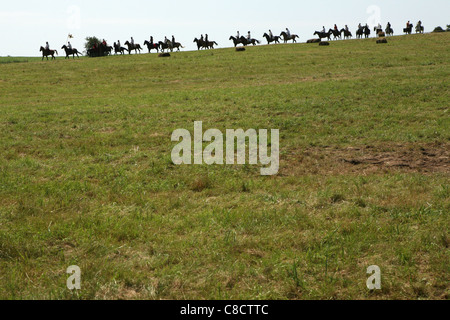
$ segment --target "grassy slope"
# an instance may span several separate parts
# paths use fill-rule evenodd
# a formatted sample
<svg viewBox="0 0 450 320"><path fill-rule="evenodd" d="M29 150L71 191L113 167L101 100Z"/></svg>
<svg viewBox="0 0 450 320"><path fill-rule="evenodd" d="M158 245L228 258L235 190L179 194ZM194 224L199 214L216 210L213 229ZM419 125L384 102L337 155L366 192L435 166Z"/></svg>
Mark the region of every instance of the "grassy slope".
<svg viewBox="0 0 450 320"><path fill-rule="evenodd" d="M444 166L421 170L391 166L351 165L342 161L369 146L378 152L389 152L398 156L422 150L449 151L449 33L391 38L388 45L376 45L373 40L333 42L329 48L303 44L253 47L239 54L232 49L177 53L168 59L157 58L156 54L107 58L0 64L0 298L164 299L169 298L331 299L366 298L388 299L449 298L449 168ZM182 128L193 131L193 121L203 121L204 128L281 129L281 170L277 177L261 177L257 166L173 166L170 159L172 130ZM367 266L380 265L383 277L383 291L371 294L365 287ZM67 266L76 264L81 267L83 290L74 295L65 287Z"/></svg>

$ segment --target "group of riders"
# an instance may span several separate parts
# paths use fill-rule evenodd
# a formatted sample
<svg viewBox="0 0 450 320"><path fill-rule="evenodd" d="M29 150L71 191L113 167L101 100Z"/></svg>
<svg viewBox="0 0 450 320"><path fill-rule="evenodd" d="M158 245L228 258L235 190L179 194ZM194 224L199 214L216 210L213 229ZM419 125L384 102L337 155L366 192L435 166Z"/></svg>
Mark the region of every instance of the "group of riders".
<svg viewBox="0 0 450 320"><path fill-rule="evenodd" d="M291 40L296 43L296 38L298 38L298 35L292 34L288 27L285 31L281 32L281 36L275 36L271 30L268 31L268 33L264 33L263 37L267 40L268 44L274 42L279 44L281 39L286 43ZM239 44L243 44L245 46L252 44L255 45L260 43L260 41L256 39L252 38L251 32L249 30L246 36L243 35L242 36L238 30L236 36L231 36L229 40L233 40L235 47Z"/></svg>
<svg viewBox="0 0 450 320"><path fill-rule="evenodd" d="M315 35L317 34L321 38L326 38L331 39L331 35L334 35L335 39L337 38L341 38L341 35L343 32L346 38L351 38L352 35L347 24L344 29L339 30L339 29L336 23L333 29L331 29L327 32L324 25L321 31L316 31ZM368 24L362 25L361 22L358 26L356 34L358 38L362 37L364 34L367 38L370 34L370 29ZM377 27L376 25L374 29L376 32L377 36L380 32L386 35L394 35L394 30L393 30L390 22L388 22L384 33L380 22ZM403 31L410 34L412 32L413 24L412 25L409 20L406 25L406 29ZM416 33L423 33L424 29L420 20L416 26Z"/></svg>
<svg viewBox="0 0 450 320"><path fill-rule="evenodd" d="M114 43L114 47L108 46L106 39L99 43L94 43L92 47L86 51L89 56L101 56L111 54L113 49L116 53L124 54L125 51L129 52L142 49L139 44L135 44L134 38L132 36L130 41L124 42L128 49L121 46L120 40ZM153 37L150 37L150 41L145 41L145 44L148 46L149 52L153 49L157 51L167 49L173 50L175 48L180 48L181 44L177 43L173 35L171 41L166 36L163 42L154 43ZM343 32L346 37L353 37L347 24L343 29L339 30L337 24L334 24L334 28L327 32L325 26L319 31L314 32L321 38L326 38L330 39L332 33L336 38L340 38ZM239 42L245 45L258 43L260 42L252 38L250 30L246 36L242 36L238 30L235 40L235 47ZM217 43L208 39L208 33L205 36L201 35L200 39L195 38L194 42L197 42L198 48L213 48ZM364 33L368 38L370 31L368 24L364 26L360 23L358 26L357 37L361 37ZM51 50L48 41L45 46L40 48L43 53L43 57L47 55L54 55L57 50ZM73 48L69 40L66 46L62 46L66 51L67 56L74 54L80 54L77 50ZM275 41L282 37L274 36L272 30L269 30L268 34L265 34L269 43ZM288 27L282 34L288 40L295 40L296 35L292 35ZM385 31L386 35L393 35L394 33L390 22L388 22ZM411 33L414 25L408 20L404 33ZM416 28L416 33L421 33L425 30L421 21L418 21ZM378 33L383 31L380 23L373 29Z"/></svg>
<svg viewBox="0 0 450 320"><path fill-rule="evenodd" d="M209 38L208 34L205 34L205 36L202 34L199 39L195 38L193 42L194 42L197 44L198 50L205 49L214 49L214 45L218 45L218 43L214 41L210 41Z"/></svg>

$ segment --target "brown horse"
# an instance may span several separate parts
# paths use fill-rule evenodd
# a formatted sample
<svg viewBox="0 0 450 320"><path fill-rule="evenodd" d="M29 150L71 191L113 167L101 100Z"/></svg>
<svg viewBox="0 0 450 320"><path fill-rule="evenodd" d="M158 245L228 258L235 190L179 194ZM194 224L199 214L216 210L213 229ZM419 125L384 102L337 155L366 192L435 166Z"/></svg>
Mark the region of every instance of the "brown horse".
<svg viewBox="0 0 450 320"><path fill-rule="evenodd" d="M170 42L171 44L172 50L174 49L178 49L179 52L180 50L180 48L186 48L182 46L181 43L177 42Z"/></svg>
<svg viewBox="0 0 450 320"><path fill-rule="evenodd" d="M56 55L58 55L58 52L56 50L52 50L46 49L45 48L41 46L40 49L40 50L42 53L43 54L42 61L44 60L44 57L46 57L48 61L48 56L52 56L52 60L54 59L56 60L55 56L54 56L56 52Z"/></svg>
<svg viewBox="0 0 450 320"><path fill-rule="evenodd" d="M128 46L128 51L130 55L132 53L130 52L134 49L136 54L142 50L141 46L139 44L135 44L133 45L128 41L126 41L125 44L126 45Z"/></svg>
<svg viewBox="0 0 450 320"><path fill-rule="evenodd" d="M343 33L344 36L344 39L347 39L352 38L352 33L343 28L340 32L341 32L341 37Z"/></svg>
<svg viewBox="0 0 450 320"><path fill-rule="evenodd" d="M291 40L292 40L294 44L295 43L297 42L296 39L297 38L299 38L299 36L295 34L289 35L285 32L283 31L280 36L283 37L284 43L286 43Z"/></svg>

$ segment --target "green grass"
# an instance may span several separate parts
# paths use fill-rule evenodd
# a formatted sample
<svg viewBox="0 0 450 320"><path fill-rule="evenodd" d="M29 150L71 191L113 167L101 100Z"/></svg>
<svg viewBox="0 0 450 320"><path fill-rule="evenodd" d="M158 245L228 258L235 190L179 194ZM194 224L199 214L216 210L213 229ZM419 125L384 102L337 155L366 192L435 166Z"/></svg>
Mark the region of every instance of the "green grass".
<svg viewBox="0 0 450 320"><path fill-rule="evenodd" d="M303 44L250 47L244 53L228 49L175 53L170 58L160 59L155 54L49 61L9 58L0 58L0 299L449 299L449 137L449 33L388 38L388 45L376 45L374 39L332 42L330 47ZM171 133L180 127L193 132L194 121L203 121L203 129L281 129L281 172L275 177L260 177L258 166L174 166L171 161ZM381 266L383 290L371 293L366 287L366 268L371 265ZM74 264L82 269L82 291L72 292L66 288L66 268ZM21 60L29 63L6 63Z"/></svg>

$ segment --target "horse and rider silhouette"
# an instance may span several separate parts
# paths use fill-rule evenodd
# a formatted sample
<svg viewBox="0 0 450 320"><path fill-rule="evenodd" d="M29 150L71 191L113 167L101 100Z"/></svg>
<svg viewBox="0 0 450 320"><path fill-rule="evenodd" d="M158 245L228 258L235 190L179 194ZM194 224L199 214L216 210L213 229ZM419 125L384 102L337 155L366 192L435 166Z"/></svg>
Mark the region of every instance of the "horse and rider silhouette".
<svg viewBox="0 0 450 320"><path fill-rule="evenodd" d="M128 41L127 41L123 44L126 45L128 48L128 53L131 54L131 50L132 51L134 50L136 54L140 53L142 49L142 48L139 44L135 44L131 43Z"/></svg>
<svg viewBox="0 0 450 320"><path fill-rule="evenodd" d="M196 38L195 38L193 42L197 44L198 50L205 49L214 49L214 45L218 46L218 43L215 41L207 41L201 38L200 39Z"/></svg>
<svg viewBox="0 0 450 320"><path fill-rule="evenodd" d="M154 43L153 41L149 41L147 39L144 43L144 46L147 46L149 54L150 52L151 54L151 50L156 50L158 54L159 52L159 43Z"/></svg>
<svg viewBox="0 0 450 320"><path fill-rule="evenodd" d="M362 38L363 36L368 39L371 33L370 28L369 29L368 25L364 25L366 26L362 26L357 30L356 35L358 39Z"/></svg>
<svg viewBox="0 0 450 320"><path fill-rule="evenodd" d="M275 44L279 44L282 39L282 37L280 36L275 36L271 37L269 34L265 33L264 33L263 37L267 40L268 44L273 43L271 42L275 42Z"/></svg>
<svg viewBox="0 0 450 320"><path fill-rule="evenodd" d="M328 32L318 31L314 31L316 32L312 35L317 35L319 38L321 40L325 38L327 38L330 42L331 40L332 31L331 33L330 29Z"/></svg>
<svg viewBox="0 0 450 320"><path fill-rule="evenodd" d="M281 31L280 37L282 37L285 44L289 41L293 40L293 43L297 43L296 38L299 38L299 36L295 34L290 34L290 36L287 32L283 31L282 33Z"/></svg>
<svg viewBox="0 0 450 320"><path fill-rule="evenodd" d="M240 44L244 45L245 46L251 45L255 46L258 44L260 44L260 41L256 39L249 39L243 36L242 36L239 38L237 38L233 36L232 36L228 39L233 41L235 47Z"/></svg>
<svg viewBox="0 0 450 320"><path fill-rule="evenodd" d="M57 50L55 50L47 49L42 46L40 48L40 52L42 52L42 62L44 59L44 57L46 57L48 61L48 56L49 56L53 57L50 59L55 60L56 60L55 54L58 55L58 54Z"/></svg>
<svg viewBox="0 0 450 320"><path fill-rule="evenodd" d="M344 37L344 39L349 39L353 37L352 33L348 30L344 28L340 30L341 36L343 35Z"/></svg>
<svg viewBox="0 0 450 320"><path fill-rule="evenodd" d="M79 59L79 54L81 54L77 49L73 48L71 49L69 48L65 45L64 45L60 48L63 49L64 49L66 53L66 55L65 59L70 59L70 55L72 55L74 60L74 57L76 54Z"/></svg>

